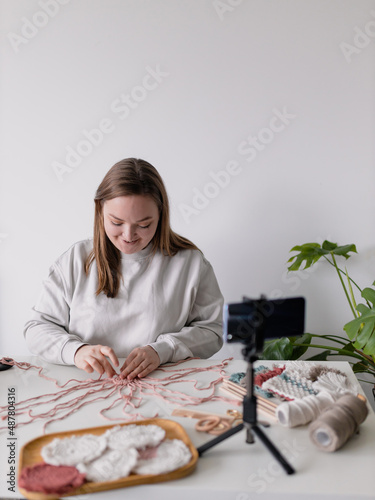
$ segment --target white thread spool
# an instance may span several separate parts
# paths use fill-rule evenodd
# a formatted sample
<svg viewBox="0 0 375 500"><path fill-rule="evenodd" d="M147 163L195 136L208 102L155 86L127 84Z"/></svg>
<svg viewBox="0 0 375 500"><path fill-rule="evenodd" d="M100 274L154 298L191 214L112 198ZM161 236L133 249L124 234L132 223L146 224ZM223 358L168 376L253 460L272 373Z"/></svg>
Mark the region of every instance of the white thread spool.
<svg viewBox="0 0 375 500"><path fill-rule="evenodd" d="M276 410L276 415L280 424L284 426L293 427L304 425L316 419L325 408L333 404L335 400L331 393L322 392L317 395L306 396L306 397L289 402L281 403Z"/></svg>

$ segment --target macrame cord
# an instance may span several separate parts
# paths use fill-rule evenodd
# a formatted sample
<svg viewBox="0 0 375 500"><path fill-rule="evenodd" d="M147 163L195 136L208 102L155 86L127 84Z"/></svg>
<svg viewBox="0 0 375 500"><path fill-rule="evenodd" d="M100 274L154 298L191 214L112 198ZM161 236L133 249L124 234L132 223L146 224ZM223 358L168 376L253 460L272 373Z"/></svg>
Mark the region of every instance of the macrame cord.
<svg viewBox="0 0 375 500"><path fill-rule="evenodd" d="M215 395L215 387L228 377L224 369L233 358L229 358L207 367L195 367L181 368L180 365L189 360L184 360L159 367L158 371L167 374L163 377L148 376L144 378L136 378L132 380L122 379L118 376L107 378L90 379L83 380L71 379L61 385L56 379L46 376L42 367L35 366L25 362L18 362L9 358L1 358L0 363L10 364L22 370L36 370L39 377L52 382L60 389L58 392L32 397L15 404L16 408L15 415L17 419L16 427L29 424L39 419L45 420L43 427L43 433L49 424L55 421L62 420L86 406L98 401L108 401L114 398L110 404L100 410L99 414L105 419L111 421L125 419L130 421L147 418L140 413L134 410L139 410L144 396L152 396L161 399L169 404L184 406L189 405L196 406L208 401L222 401L236 406L240 404L238 400ZM168 388L169 384L186 383L190 384L195 391L210 391L210 393L202 397L195 395L189 395L179 391ZM199 381L190 377L203 372L219 373L219 377L204 386L200 386ZM108 416L108 412L122 403L121 416L113 417ZM0 406L0 417L2 421L7 418L7 406ZM48 411L38 411L41 404L54 404ZM68 396L79 393L79 391L86 391L81 394L72 398ZM20 417L28 415L28 420L20 420ZM157 413L147 419L159 417ZM6 427L0 427L0 431L6 429Z"/></svg>

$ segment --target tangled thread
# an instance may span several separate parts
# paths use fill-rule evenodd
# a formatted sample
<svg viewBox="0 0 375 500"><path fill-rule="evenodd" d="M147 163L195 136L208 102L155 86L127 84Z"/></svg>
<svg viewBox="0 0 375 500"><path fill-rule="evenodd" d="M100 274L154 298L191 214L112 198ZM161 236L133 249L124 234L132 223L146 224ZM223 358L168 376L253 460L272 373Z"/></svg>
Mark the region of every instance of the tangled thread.
<svg viewBox="0 0 375 500"><path fill-rule="evenodd" d="M36 396L16 403L15 417L17 417L17 427L29 424L39 419L44 419L43 434L47 426L52 422L65 419L82 408L95 402L114 399L109 405L101 409L99 413L104 419L112 421L123 419L131 421L147 418L137 411L140 407L144 396L153 396L173 405L185 406L190 405L199 405L207 401L222 401L236 406L240 404L237 400L215 395L215 387L228 377L224 369L233 358L226 359L217 364L206 367L175 368L185 362L196 358L191 358L157 368L168 375L161 377L154 377L136 378L132 380L123 379L118 376L110 378L87 379L82 381L72 378L62 385L57 380L45 375L42 368L25 362L18 362L9 358L1 358L0 363L9 364L23 370L36 370L39 377L52 382L60 389L58 392ZM193 384L193 389L197 391L211 391L203 397L189 395L179 391L168 388L169 384L186 383ZM218 372L220 376L203 387L198 387L199 381L189 377L202 372ZM106 414L112 409L122 404L121 417L111 418ZM4 421L7 417L8 406L0 406L0 419ZM54 405L48 410L43 412L39 409L42 404ZM71 398L68 397L81 391L87 391L79 395ZM28 420L19 420L26 415ZM0 427L0 431L8 428ZM158 417L157 412L152 418ZM63 398L69 398L65 402Z"/></svg>

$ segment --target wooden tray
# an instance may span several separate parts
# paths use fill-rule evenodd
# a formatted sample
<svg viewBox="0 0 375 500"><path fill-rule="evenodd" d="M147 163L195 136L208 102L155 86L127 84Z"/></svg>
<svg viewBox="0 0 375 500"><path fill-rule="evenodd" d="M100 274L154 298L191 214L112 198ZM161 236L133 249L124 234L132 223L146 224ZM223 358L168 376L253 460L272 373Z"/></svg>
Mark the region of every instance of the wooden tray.
<svg viewBox="0 0 375 500"><path fill-rule="evenodd" d="M19 490L24 497L31 500L50 500L66 496L79 495L143 484L155 483L172 480L187 476L193 472L196 466L198 458L198 453L196 449L193 445L183 427L179 424L171 420L156 418L120 424L115 424L121 426L134 424L139 425L147 425L152 424L157 425L166 430L166 439L180 439L186 444L192 453L192 457L189 463L182 467L168 473L143 475L133 474L117 480L102 482L86 482L80 487L68 493L61 495L46 494L39 492L31 492L19 487ZM28 442L22 448L20 452L19 463L19 474L24 467L34 465L43 462L40 452L43 447L55 438L60 438L69 437L75 435L91 434L98 435L102 434L107 430L112 428L116 425L110 425L55 433L44 435Z"/></svg>

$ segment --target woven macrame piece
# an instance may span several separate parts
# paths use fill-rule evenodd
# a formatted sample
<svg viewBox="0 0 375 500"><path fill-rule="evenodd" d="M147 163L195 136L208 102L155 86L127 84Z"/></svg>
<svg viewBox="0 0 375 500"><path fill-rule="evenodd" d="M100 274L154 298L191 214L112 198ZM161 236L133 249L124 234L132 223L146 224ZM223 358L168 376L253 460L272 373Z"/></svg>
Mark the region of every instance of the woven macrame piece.
<svg viewBox="0 0 375 500"><path fill-rule="evenodd" d="M314 389L312 381L301 375L294 373L289 374L286 369L282 374L274 377L266 381L262 384L262 389L267 390L283 398L291 400L298 399L311 395L315 395L318 391Z"/></svg>
<svg viewBox="0 0 375 500"><path fill-rule="evenodd" d="M75 466L79 463L86 463L100 456L107 446L107 440L103 435L99 436L88 434L80 436L73 436L66 438L56 438L41 449L41 456L45 462L52 465L60 465Z"/></svg>
<svg viewBox="0 0 375 500"><path fill-rule="evenodd" d="M129 448L133 448L142 449L148 447L156 447L165 437L165 430L159 426L150 424L151 425L140 425L133 424L120 427L122 426L117 426L107 431L104 435L107 440L108 447L113 450L123 450Z"/></svg>
<svg viewBox="0 0 375 500"><path fill-rule="evenodd" d="M123 477L127 477L137 462L138 454L137 450L134 448L130 448L121 451L117 450L106 450L103 455L89 463L76 465L79 472L86 474L86 480L94 482L101 482L115 480Z"/></svg>
<svg viewBox="0 0 375 500"><path fill-rule="evenodd" d="M303 378L311 379L310 374L310 370L318 368L316 367L320 366L315 363L301 360L294 361L290 360L285 369L285 373L296 378L305 377Z"/></svg>
<svg viewBox="0 0 375 500"><path fill-rule="evenodd" d="M322 373L313 384L314 389L317 391L323 391L328 392L338 397L342 395L350 393L356 395L358 391L345 374L338 372L330 371L325 372L327 373Z"/></svg>
<svg viewBox="0 0 375 500"><path fill-rule="evenodd" d="M176 439L171 440L167 439L159 445L156 451L156 456L153 458L138 460L136 467L132 471L140 475L151 474L160 474L169 472L177 469L187 464L190 460L192 455L188 447L183 441Z"/></svg>
<svg viewBox="0 0 375 500"><path fill-rule="evenodd" d="M330 367L304 361L289 361L285 370L279 375L265 381L261 386L263 390L267 390L286 399L295 400L310 396L311 395L316 395L321 392L327 392L337 397L344 394L351 393L356 394L356 390L348 378L346 374Z"/></svg>

